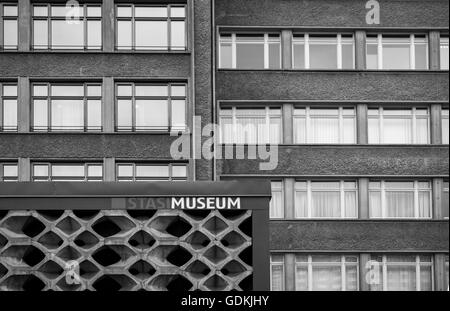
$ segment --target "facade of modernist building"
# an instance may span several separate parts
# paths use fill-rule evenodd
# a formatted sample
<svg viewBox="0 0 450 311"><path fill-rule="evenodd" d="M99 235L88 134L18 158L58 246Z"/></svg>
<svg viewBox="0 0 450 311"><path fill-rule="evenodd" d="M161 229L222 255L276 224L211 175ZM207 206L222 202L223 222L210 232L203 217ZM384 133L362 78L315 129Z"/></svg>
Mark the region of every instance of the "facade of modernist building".
<svg viewBox="0 0 450 311"><path fill-rule="evenodd" d="M448 290L449 255L449 116L448 71L449 65L448 2L444 0L340 0L172 0L80 1L79 6L65 9L66 1L0 0L0 182L89 181L205 181L263 179L272 182L270 217L270 289L275 290ZM46 280L58 279L58 263L41 264L36 254L42 245L64 259L74 259L76 249L61 249L57 239L80 236L81 244L94 245L116 225L119 233L153 215L86 214L67 211L63 214L38 212L31 210L0 211L0 289L36 288L39 281L21 278L8 282L15 261L27 256L28 267L35 265ZM202 126L212 123L221 125L216 150L226 146L269 144L278 146L277 168L262 171L258 159L209 159L200 157L201 149L195 147L209 138L199 136ZM135 263L135 278L119 275L89 283L89 289L137 289L135 280L155 272L146 263ZM169 150L176 138L171 132L187 131L192 139L188 157L174 160ZM250 288L244 284L221 282L220 277L201 285L212 289ZM100 262L115 252L125 262L129 251L110 248L100 251ZM87 277L95 275L100 266L92 260L81 267ZM173 280L162 278L144 289L170 288ZM196 220L194 216L180 216L182 220L167 216L174 227ZM78 289L49 280L46 289ZM239 260L228 268L230 274L242 270L246 263ZM200 263L190 266L191 273L204 273L205 269ZM139 246L149 238L144 234L131 239ZM183 278L173 288L193 288ZM93 226L82 237L78 227ZM195 126L195 116L201 117L201 125ZM10 239L18 243L12 251ZM35 248L20 248L27 243ZM226 223L228 217L216 216Z"/></svg>

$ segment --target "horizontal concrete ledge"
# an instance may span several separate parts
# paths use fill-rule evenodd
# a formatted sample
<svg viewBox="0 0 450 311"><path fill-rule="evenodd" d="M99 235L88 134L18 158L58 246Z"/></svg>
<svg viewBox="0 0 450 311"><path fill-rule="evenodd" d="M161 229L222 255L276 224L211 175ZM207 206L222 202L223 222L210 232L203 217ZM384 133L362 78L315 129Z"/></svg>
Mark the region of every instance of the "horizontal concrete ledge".
<svg viewBox="0 0 450 311"><path fill-rule="evenodd" d="M31 134L5 134L0 134L0 158L17 158L19 157L41 159L54 158L56 157L70 159L84 158L88 159L109 157L120 158L139 158L143 160L150 159L172 160L170 153L170 149L171 143L178 137L173 137L166 134L150 134L146 135L142 134L136 135L134 133L108 134L64 134L46 133L39 134L35 133Z"/></svg>
<svg viewBox="0 0 450 311"><path fill-rule="evenodd" d="M273 162L278 161L277 167L273 170L260 170L260 164L269 160L248 160L248 153L246 148L244 160L235 159L223 160L218 160L218 175L229 175L282 176L362 176L448 176L449 166L449 146L436 145L422 146L369 146L365 145L343 146L311 146L300 145L296 146L279 146L277 154L278 159L272 158Z"/></svg>
<svg viewBox="0 0 450 311"><path fill-rule="evenodd" d="M218 71L216 75L217 95L217 100L280 100L299 100L378 101L413 101L417 102L430 101L440 101L445 102L449 100L449 80L448 73L444 71L425 72L405 71L382 72L372 71L238 71L229 70L225 71Z"/></svg>
<svg viewBox="0 0 450 311"><path fill-rule="evenodd" d="M428 252L449 252L449 221L362 221L358 220L332 221L300 220L298 221L270 221L270 249L274 251L303 251L337 252Z"/></svg>
<svg viewBox="0 0 450 311"><path fill-rule="evenodd" d="M95 77L112 76L116 77L131 76L142 76L153 77L157 76L176 77L189 77L191 57L189 54L150 54L138 53L134 54L120 53L113 53L109 54L101 53L3 53L0 58L0 77L32 76L47 77Z"/></svg>

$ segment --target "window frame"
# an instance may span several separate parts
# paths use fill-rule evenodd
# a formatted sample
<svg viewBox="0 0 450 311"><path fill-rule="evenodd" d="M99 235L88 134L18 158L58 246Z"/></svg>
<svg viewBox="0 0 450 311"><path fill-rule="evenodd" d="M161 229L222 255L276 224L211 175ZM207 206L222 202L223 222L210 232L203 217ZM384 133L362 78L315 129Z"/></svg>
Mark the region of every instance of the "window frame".
<svg viewBox="0 0 450 311"><path fill-rule="evenodd" d="M444 179L443 183L442 184L442 197L448 196L447 197L447 201L449 201L449 179ZM450 219L448 214L446 218L444 212L445 208L447 208L447 215L449 212L449 208L448 204L446 207L443 203L445 202L442 202L443 214L444 215L443 219L448 220Z"/></svg>
<svg viewBox="0 0 450 311"><path fill-rule="evenodd" d="M18 50L19 42L19 37L18 39L19 33L18 16L19 14L18 9L18 3L16 2L1 2L0 5L0 51L16 51ZM16 33L17 35L16 40L17 44L13 46L5 46L4 41L5 26L4 21L16 21ZM4 9L5 5L6 7L11 6L12 6L16 7L17 13L18 14L14 16L10 15L5 15L4 13Z"/></svg>
<svg viewBox="0 0 450 311"><path fill-rule="evenodd" d="M33 82L31 85L31 102L32 104L30 120L31 118L31 131L34 132L103 132L103 123L104 119L103 114L103 86L101 82ZM52 124L52 100L83 100L83 127L65 128L54 128ZM83 96L53 96L51 92L52 90L52 86L83 86ZM47 102L47 126L40 127L35 125L35 101L45 101ZM100 126L94 127L89 127L89 101L100 101L100 106L101 110L100 117ZM47 96L34 95L34 86L47 86ZM100 87L101 89L100 95L94 96L90 96L88 93L88 86Z"/></svg>
<svg viewBox="0 0 450 311"><path fill-rule="evenodd" d="M442 65L442 49L445 47L447 47L447 51L449 48L449 38L448 34L444 35L441 35L440 40L440 44L439 48L440 54L440 70L444 70L448 71L449 70L448 66L447 68L443 68ZM447 63L448 65L448 61L447 59Z"/></svg>
<svg viewBox="0 0 450 311"><path fill-rule="evenodd" d="M141 132L158 134L163 133L182 132L186 132L188 128L189 98L188 94L189 92L187 83L181 82L125 82L116 82L114 90L115 96L115 119L114 123L115 132ZM136 127L136 100L166 100L167 104L167 113L168 117L167 122L167 126L155 129L144 127ZM131 101L131 126L123 127L119 126L119 100L126 100ZM136 86L162 86L167 87L167 96L136 96ZM173 106L172 101L182 101L183 99L185 103L184 120L185 125L181 128L173 125ZM176 87L181 86L185 87L185 96L172 96L172 87ZM118 88L121 86L131 86L132 90L131 95L119 95Z"/></svg>
<svg viewBox="0 0 450 311"><path fill-rule="evenodd" d="M384 254L382 255L371 255L373 260L381 264L382 280L382 291L389 291L388 284L388 275L387 270L389 266L414 266L416 269L416 291L421 291L421 271L420 269L422 266L431 267L431 279L432 291L436 290L435 289L434 278L434 261L433 256L424 254L420 255L415 255L401 254L407 256L415 256L415 263L409 262L388 262L388 257L398 254L390 254L386 255ZM430 262L421 261L421 256L430 256ZM382 259L382 263L375 259L373 257L381 257Z"/></svg>
<svg viewBox="0 0 450 311"><path fill-rule="evenodd" d="M423 220L432 220L434 215L433 210L433 195L432 193L433 189L432 182L428 180L370 180L368 189L369 193L369 218L372 219L397 220L401 219L412 220L410 219ZM391 217L387 216L387 211L386 192L399 192L397 191L406 192L412 192L414 197L413 208L413 212L414 216L410 217ZM420 192L425 192L426 190L429 194L429 217L420 217L419 200L419 196ZM372 216L372 208L370 202L370 197L373 192L380 192L380 201L381 217L376 217ZM398 188L386 190L386 182L414 182L414 188ZM429 184L429 188L426 189L419 187L419 183L425 183L425 182ZM380 183L380 188L375 188L371 187L371 183Z"/></svg>
<svg viewBox="0 0 450 311"><path fill-rule="evenodd" d="M447 145L449 144L449 107L442 107L441 112L441 120L442 118L441 125L442 129L441 130L442 144ZM444 127L444 121L445 119L447 123L447 127ZM444 141L445 136L447 141Z"/></svg>
<svg viewBox="0 0 450 311"><path fill-rule="evenodd" d="M218 69L249 70L281 70L283 61L282 49L282 45L281 34L278 32L256 33L234 32L231 33L226 32L219 34L218 47ZM263 36L263 41L258 44L263 44L264 54L264 64L263 68L237 68L237 46L238 42L237 37L240 36L245 36L247 35L259 35ZM279 43L279 53L280 57L279 64L279 68L270 68L270 43L275 42L275 40L271 42L270 36L276 35L279 36L275 43ZM222 43L226 43L231 44L231 68L223 67L222 62ZM231 41L223 38L226 34L226 36L231 36ZM248 43L244 42L240 42L240 44L252 44L256 42Z"/></svg>
<svg viewBox="0 0 450 311"><path fill-rule="evenodd" d="M141 162L119 162L115 164L116 180L118 182L129 182L152 181L188 181L189 177L189 168L187 163L173 163ZM156 177L151 178L147 177L137 177L137 166L167 166L169 174L168 178L162 177ZM119 174L119 166L132 166L133 171L132 176L121 177ZM173 177L173 167L177 166L185 167L186 171L186 177Z"/></svg>
<svg viewBox="0 0 450 311"><path fill-rule="evenodd" d="M225 145L279 145L283 144L283 130L284 132L283 123L283 108L278 106L240 106L235 105L231 106L224 106L220 108L219 114L219 118L220 140L220 144ZM238 143L236 142L243 139L238 139L239 135L238 132L238 124L237 120L242 116L237 112L240 110L264 110L265 125L265 134L268 139L267 141L260 141L260 136L257 132L257 142L247 143ZM233 131L231 142L225 142L224 132L222 127L223 125L223 119L230 117L222 113L223 110L231 110L231 119ZM280 123L278 142L271 142L270 128L272 119L277 119ZM279 114L277 113L270 113L275 110L279 110ZM245 136L243 140L245 141Z"/></svg>
<svg viewBox="0 0 450 311"><path fill-rule="evenodd" d="M105 170L104 166L102 162L42 162L33 162L31 165L31 180L34 182L100 182L104 181L105 174ZM69 166L84 167L84 177L82 178L78 176L64 176L64 178L58 177L54 177L52 169L57 166ZM101 166L102 170L102 176L98 177L94 176L92 177L88 175L89 171L88 170L90 166ZM47 166L47 171L48 173L46 178L43 176L35 176L35 166Z"/></svg>
<svg viewBox="0 0 450 311"><path fill-rule="evenodd" d="M366 60L366 70L391 70L395 71L408 70L429 70L430 68L429 54L430 54L429 50L430 46L429 41L429 36L426 34L415 33L413 34L409 34L409 43L408 41L409 49L409 69L383 69L383 60L383 35L394 38L391 34L376 33L368 33L366 40L366 53L365 55L367 61L368 57L368 48L369 44L377 44L377 68L370 68L368 63ZM416 69L416 55L415 51L416 47L416 36L424 37L426 47L425 51L426 51L425 59L426 59L426 69ZM406 34L397 34L398 38L406 38Z"/></svg>
<svg viewBox="0 0 450 311"><path fill-rule="evenodd" d="M285 189L283 180L272 180L271 183L271 190L272 194L275 192L277 192L281 194L281 216L277 217L274 212L274 208L273 201L274 199L273 194L272 198L270 202L270 208L269 213L270 211L270 216L269 218L274 220L279 219L284 219L285 217Z"/></svg>
<svg viewBox="0 0 450 311"><path fill-rule="evenodd" d="M327 145L331 144L333 145L350 144L352 145L357 144L358 129L357 126L357 114L356 107L350 106L339 106L337 116L324 114L320 115L311 115L311 110L325 110L336 109L336 107L316 106L305 106L295 105L293 113L293 138L294 144L323 144ZM311 135L311 119L330 119L336 117L338 120L339 133L338 142L331 142L325 143L317 142L313 141L313 137ZM353 119L354 133L354 139L353 143L344 142L344 136L345 131L344 122L345 119ZM305 142L299 142L296 134L297 132L297 121L304 118L305 122L305 126L304 130ZM353 109L353 115L348 115L344 114L344 110ZM299 113L297 112L301 109L305 109L305 115Z"/></svg>
<svg viewBox="0 0 450 311"><path fill-rule="evenodd" d="M368 125L368 144L375 145L429 145L431 142L431 116L429 107L410 107L406 108L396 107L389 107L387 108L382 106L374 107L369 106L367 119ZM411 142L396 143L384 142L384 119L411 119ZM417 120L420 119L427 119L427 143L417 143L418 133ZM370 134L370 119L378 119L378 142L371 142L370 139L371 135ZM406 110L411 111L411 115L404 114L391 116L389 115L385 116L385 110L392 110L401 111ZM417 109L426 110L426 115L421 115L416 113ZM370 113L371 109L372 111L378 110L377 115L371 115Z"/></svg>
<svg viewBox="0 0 450 311"><path fill-rule="evenodd" d="M294 33L292 37L291 51L292 53L292 69L297 70L352 70L356 69L356 46L355 37L354 33L332 33L334 34L326 33ZM316 36L321 35L328 37L336 37L336 58L337 64L336 68L311 68L310 47L311 40L311 36ZM352 40L352 68L343 68L343 48L344 42L342 40L351 35L351 37L348 41ZM295 67L295 63L296 57L295 49L296 45L303 45L304 55L304 68L299 68ZM296 39L301 38L303 39Z"/></svg>
<svg viewBox="0 0 450 311"><path fill-rule="evenodd" d="M53 46L52 37L53 36L52 25L52 21L62 21L66 20L66 17L52 15L52 7L65 7L65 5L51 2L47 3L32 3L31 8L31 49L34 51L62 51L66 50L77 51L101 51L103 48L103 17L101 13L100 16L88 16L88 7L97 7L102 8L101 3L81 3L80 7L83 11L83 16L79 16L79 22L83 24L83 45L78 47L71 46L73 47L62 46L59 48ZM42 46L42 47L35 45L34 39L35 35L35 21L47 21L47 47ZM91 47L88 44L88 21L100 21L100 45ZM34 13L34 7L47 7L47 16L36 16Z"/></svg>
<svg viewBox="0 0 450 311"><path fill-rule="evenodd" d="M19 170L18 163L16 162L0 162L0 182L18 182L19 180ZM4 171L5 166L13 166L15 167L17 171L17 175L15 176L6 176L5 178Z"/></svg>
<svg viewBox="0 0 450 311"><path fill-rule="evenodd" d="M270 291L274 291L273 286L273 268L279 266L277 267L281 267L281 274L282 278L281 279L281 289L278 291L284 291L285 289L285 271L286 267L285 258L284 254L271 254L270 257ZM282 260L276 261L273 259L276 257L282 258Z"/></svg>
<svg viewBox="0 0 450 311"><path fill-rule="evenodd" d="M342 180L306 180L296 179L294 183L294 219L304 220L305 219L343 220L352 220L359 219L359 185L357 180L350 180L346 179ZM340 213L339 217L326 216L328 217L313 217L312 195L314 191L325 192L335 192L339 191ZM356 208L354 217L347 217L346 215L345 196L346 192L355 192L355 206ZM297 208L297 192L306 192L307 198L307 216L302 217L298 215ZM339 183L339 189L326 188L318 189L313 189L313 183L318 183L316 182L322 183L326 182L335 183ZM350 189L345 187L345 182L350 182L355 183L356 188ZM305 188L299 189L298 183L306 183L307 185L306 190Z"/></svg>
<svg viewBox="0 0 450 311"><path fill-rule="evenodd" d="M189 30L188 7L187 3L151 4L118 2L114 4L115 18L115 51L150 51L185 52L189 51ZM136 21L156 21L167 22L167 48L153 48L149 47L143 48L136 47ZM172 21L183 21L185 25L185 31L184 36L185 40L185 44L184 48L177 48L172 46ZM123 47L119 46L118 37L118 21L129 21L131 24L131 47ZM136 17L136 7L167 7L167 17ZM172 17L171 8L179 8L182 7L185 9L185 17ZM131 7L131 16L127 17L121 16L119 18L118 9L120 7Z"/></svg>
<svg viewBox="0 0 450 311"><path fill-rule="evenodd" d="M17 132L18 130L19 117L18 114L18 94L19 90L18 87L18 83L14 82L1 82L0 80L0 133L3 132ZM15 100L16 102L16 125L12 127L4 127L4 101L7 100ZM16 95L14 96L3 96L4 85L5 86L15 86L16 88Z"/></svg>
<svg viewBox="0 0 450 311"><path fill-rule="evenodd" d="M347 266L355 266L357 273L356 280L357 282L355 291L360 291L360 282L359 277L360 273L359 260L359 256L355 255L347 254L339 255L341 254L320 254L322 256L340 256L340 262L335 262L331 261L327 262L313 262L313 257L320 255L318 254L313 255L297 254L295 258L294 274L295 290L300 291L297 287L297 268L306 266L308 270L308 291L314 291L313 282L313 268L319 266L324 266L328 267L332 266L341 268L341 291L347 291L347 276L346 274ZM298 258L303 256L303 257L307 256L307 262L302 262L298 261ZM356 260L356 262L347 262L346 259L348 257L354 257Z"/></svg>

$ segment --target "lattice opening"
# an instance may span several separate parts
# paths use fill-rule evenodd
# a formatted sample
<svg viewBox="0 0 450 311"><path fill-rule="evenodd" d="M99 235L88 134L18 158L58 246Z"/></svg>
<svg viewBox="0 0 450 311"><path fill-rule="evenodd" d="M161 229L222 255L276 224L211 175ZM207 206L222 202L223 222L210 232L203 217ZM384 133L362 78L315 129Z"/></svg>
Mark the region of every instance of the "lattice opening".
<svg viewBox="0 0 450 311"><path fill-rule="evenodd" d="M95 210L73 210L73 214L77 217L85 221L91 220L92 219L99 214L99 211Z"/></svg>
<svg viewBox="0 0 450 311"><path fill-rule="evenodd" d="M190 265L189 266L186 270L188 272L194 277L198 279L201 279L207 275L211 272L211 269L201 261L197 260Z"/></svg>
<svg viewBox="0 0 450 311"><path fill-rule="evenodd" d="M224 218L231 220L235 220L244 216L247 212L243 210L223 210L225 211L220 211L220 212Z"/></svg>
<svg viewBox="0 0 450 311"><path fill-rule="evenodd" d="M155 215L157 211L155 210L128 210L127 212L131 217L140 221L145 221L150 219Z"/></svg>
<svg viewBox="0 0 450 311"><path fill-rule="evenodd" d="M129 244L134 247L140 249L147 249L151 247L155 244L155 240L151 235L146 232L141 230L134 234L129 240Z"/></svg>
<svg viewBox="0 0 450 311"><path fill-rule="evenodd" d="M200 221L204 219L205 219L208 215L209 217L210 211L195 210L190 210L192 211L185 211L184 213L190 217L191 218L197 221Z"/></svg>
<svg viewBox="0 0 450 311"><path fill-rule="evenodd" d="M253 275L249 275L239 283L239 287L244 291L252 291L253 289Z"/></svg>
<svg viewBox="0 0 450 311"><path fill-rule="evenodd" d="M129 269L129 272L133 275L140 279L146 279L151 276L155 274L156 271L153 266L146 262L142 260L140 260L132 265Z"/></svg>
<svg viewBox="0 0 450 311"><path fill-rule="evenodd" d="M233 231L229 233L221 240L221 243L226 247L232 249L237 249L245 243L245 240L241 235L234 231Z"/></svg>
<svg viewBox="0 0 450 311"><path fill-rule="evenodd" d="M246 268L236 260L232 260L223 267L221 271L224 275L232 277L234 277L239 275L246 271Z"/></svg>
<svg viewBox="0 0 450 311"><path fill-rule="evenodd" d="M64 213L64 211L62 210L40 210L36 212L45 218L51 221L55 221L59 219Z"/></svg>
<svg viewBox="0 0 450 311"><path fill-rule="evenodd" d="M100 271L98 267L91 262L87 260L86 260L81 263L80 264L79 269L81 278L90 279L93 277Z"/></svg>
<svg viewBox="0 0 450 311"><path fill-rule="evenodd" d="M92 256L97 263L105 267L125 262L129 258L134 255L134 252L129 249L128 247L119 245L107 245L109 246L104 246L97 250Z"/></svg>
<svg viewBox="0 0 450 311"><path fill-rule="evenodd" d="M208 220L207 222L204 226L204 228L213 234L216 235L220 234L222 232L228 228L228 225L222 220L216 216L215 216Z"/></svg>
<svg viewBox="0 0 450 311"><path fill-rule="evenodd" d="M17 246L12 246L7 249L2 253L1 257L4 262L10 265L19 267L25 264L28 266L33 267L42 261L45 257L42 251L35 247L30 245L15 245Z"/></svg>
<svg viewBox="0 0 450 311"><path fill-rule="evenodd" d="M66 291L74 291L78 290L81 286L82 285L77 282L74 282L70 284L67 282L66 278L61 278L57 283L57 285L61 290Z"/></svg>
<svg viewBox="0 0 450 311"><path fill-rule="evenodd" d="M4 236L0 234L0 249L4 247L8 242L8 241Z"/></svg>
<svg viewBox="0 0 450 311"><path fill-rule="evenodd" d="M53 261L49 261L40 267L38 271L42 273L49 279L55 279L64 272L64 268L63 270L60 265L59 265Z"/></svg>
<svg viewBox="0 0 450 311"><path fill-rule="evenodd" d="M59 252L58 252L57 256L62 259L66 261L76 260L77 259L81 257L81 254L74 248L70 246L67 246Z"/></svg>
<svg viewBox="0 0 450 311"><path fill-rule="evenodd" d="M99 242L99 240L95 235L88 231L84 231L84 232L77 236L77 237L74 241L75 244L80 247L84 249L90 249L97 245Z"/></svg>
<svg viewBox="0 0 450 311"><path fill-rule="evenodd" d="M252 249L251 247L247 247L246 249L242 251L239 255L239 258L245 263L250 266L252 266L253 258Z"/></svg>
<svg viewBox="0 0 450 311"><path fill-rule="evenodd" d="M224 250L219 247L215 245L214 246L210 248L204 253L204 257L205 257L214 264L217 264L225 260L228 256L228 255Z"/></svg>
<svg viewBox="0 0 450 311"><path fill-rule="evenodd" d="M180 267L186 264L192 258L192 254L182 247L178 246L176 248L171 251L167 257L167 261L176 266Z"/></svg>
<svg viewBox="0 0 450 311"><path fill-rule="evenodd" d="M95 232L101 236L105 238L110 237L116 235L120 233L124 233L132 229L134 225L131 221L124 217L120 216L107 216L99 219L92 227Z"/></svg>
<svg viewBox="0 0 450 311"><path fill-rule="evenodd" d="M93 287L98 291L120 291L118 290L126 291L131 290L136 284L135 282L128 277L124 275L104 275L94 282Z"/></svg>
<svg viewBox="0 0 450 311"><path fill-rule="evenodd" d="M191 244L194 249L198 250L202 249L206 247L210 244L211 241L210 240L206 235L199 231L197 231L193 233L185 240L190 244Z"/></svg>
<svg viewBox="0 0 450 311"><path fill-rule="evenodd" d="M207 288L213 291L220 291L224 290L227 286L228 283L222 278L220 276L216 275L210 277L204 284Z"/></svg>
<svg viewBox="0 0 450 311"><path fill-rule="evenodd" d="M45 287L45 283L34 275L15 275L9 277L0 285L0 289L4 290L15 291L42 291Z"/></svg>
<svg viewBox="0 0 450 311"><path fill-rule="evenodd" d="M77 231L81 228L81 225L75 220L71 217L67 217L58 223L56 227L58 228L66 234L69 235L71 235Z"/></svg>
<svg viewBox="0 0 450 311"><path fill-rule="evenodd" d="M51 231L46 233L37 241L40 243L48 249L50 249L50 250L59 248L63 243L64 242L58 235Z"/></svg>
<svg viewBox="0 0 450 311"><path fill-rule="evenodd" d="M2 278L8 273L8 269L0 263L0 279Z"/></svg>
<svg viewBox="0 0 450 311"><path fill-rule="evenodd" d="M247 218L239 225L239 229L246 235L249 237L252 237L252 220L251 218Z"/></svg>
<svg viewBox="0 0 450 311"><path fill-rule="evenodd" d="M37 219L31 216L14 216L9 218L4 222L3 226L7 229L17 234L24 234L32 238L38 235L45 229L45 225Z"/></svg>
<svg viewBox="0 0 450 311"><path fill-rule="evenodd" d="M164 217L158 217L154 220L152 222L149 226L155 229L162 233L168 234L179 238L185 235L191 230L192 226L186 220L181 217L177 216L166 216Z"/></svg>
<svg viewBox="0 0 450 311"><path fill-rule="evenodd" d="M0 210L0 220L1 220L6 217L6 216L8 213L8 211L6 210Z"/></svg>

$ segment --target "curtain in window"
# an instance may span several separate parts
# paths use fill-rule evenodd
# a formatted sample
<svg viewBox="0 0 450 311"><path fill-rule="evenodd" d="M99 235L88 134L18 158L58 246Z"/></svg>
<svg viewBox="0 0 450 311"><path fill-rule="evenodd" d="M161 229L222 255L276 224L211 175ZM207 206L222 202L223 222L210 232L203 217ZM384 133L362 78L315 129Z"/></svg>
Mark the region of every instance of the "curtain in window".
<svg viewBox="0 0 450 311"><path fill-rule="evenodd" d="M272 279L272 291L282 291L283 289L283 281L284 277L283 276L284 270L282 265L272 265L271 271Z"/></svg>
<svg viewBox="0 0 450 311"><path fill-rule="evenodd" d="M340 217L340 196L339 192L324 192L312 191L312 217Z"/></svg>
<svg viewBox="0 0 450 311"><path fill-rule="evenodd" d="M310 126L311 136L311 141L315 143L335 143L339 142L339 122L337 117L332 119L330 118L311 118Z"/></svg>
<svg viewBox="0 0 450 311"><path fill-rule="evenodd" d="M347 265L346 264L346 269L345 273L346 277L346 291L357 291L358 289L358 270L356 265L351 265L353 266Z"/></svg>
<svg viewBox="0 0 450 311"><path fill-rule="evenodd" d="M268 142L266 131L266 122L265 118L251 117L238 117L236 121L237 123L237 127L236 131L237 135L237 143L246 144L244 143L251 144L255 144L259 142ZM259 114L258 112L255 113Z"/></svg>
<svg viewBox="0 0 450 311"><path fill-rule="evenodd" d="M308 267L305 265L297 265L296 270L296 291L308 291Z"/></svg>
<svg viewBox="0 0 450 311"><path fill-rule="evenodd" d="M429 191L425 192L421 191L420 193L419 191L419 200L418 204L419 208L419 217L423 217L426 218L431 217L430 197L430 193Z"/></svg>
<svg viewBox="0 0 450 311"><path fill-rule="evenodd" d="M272 197L270 205L270 212L271 218L281 218L285 215L283 210L284 208L282 191L278 189L273 189L272 192Z"/></svg>
<svg viewBox="0 0 450 311"><path fill-rule="evenodd" d="M386 194L386 203L387 217L414 217L414 196L413 192L387 191Z"/></svg>
<svg viewBox="0 0 450 311"><path fill-rule="evenodd" d="M295 198L295 215L296 217L301 218L308 217L308 211L307 192L305 191L296 191Z"/></svg>
<svg viewBox="0 0 450 311"><path fill-rule="evenodd" d="M347 191L346 190L344 199L345 205L345 216L348 217L357 217L357 202L356 195L357 195L355 191L349 192L351 191Z"/></svg>
<svg viewBox="0 0 450 311"><path fill-rule="evenodd" d="M84 126L84 109L82 100L52 100L52 128L57 129L82 129Z"/></svg>
<svg viewBox="0 0 450 311"><path fill-rule="evenodd" d="M384 143L401 144L408 143L412 143L412 119L397 119L385 118L383 124L384 127L383 131L384 139Z"/></svg>
<svg viewBox="0 0 450 311"><path fill-rule="evenodd" d="M303 118L298 117L294 118L294 143L299 144L305 144L306 142L306 119L304 118Z"/></svg>
<svg viewBox="0 0 450 311"><path fill-rule="evenodd" d="M412 266L397 266L391 265L387 267L387 289L390 291L416 291L416 267L411 265Z"/></svg>
<svg viewBox="0 0 450 311"><path fill-rule="evenodd" d="M377 218L382 217L382 209L381 196L381 192L377 191L378 192L373 191L375 192L370 192L369 198L370 216L372 218Z"/></svg>
<svg viewBox="0 0 450 311"><path fill-rule="evenodd" d="M323 266L313 266L313 271L312 275L313 281L313 286L312 291L342 291L342 282L341 280L342 276L341 271L341 267L337 266Z"/></svg>
<svg viewBox="0 0 450 311"><path fill-rule="evenodd" d="M421 287L420 290L423 291L432 291L433 287L432 280L433 280L432 275L432 267L430 266L421 266L420 269L420 283Z"/></svg>

